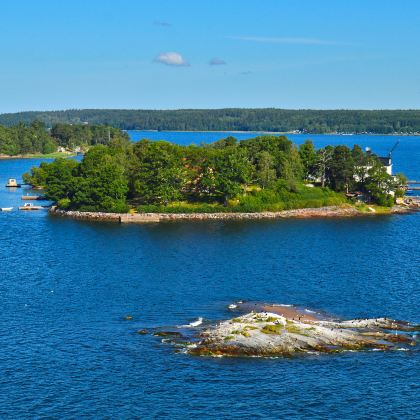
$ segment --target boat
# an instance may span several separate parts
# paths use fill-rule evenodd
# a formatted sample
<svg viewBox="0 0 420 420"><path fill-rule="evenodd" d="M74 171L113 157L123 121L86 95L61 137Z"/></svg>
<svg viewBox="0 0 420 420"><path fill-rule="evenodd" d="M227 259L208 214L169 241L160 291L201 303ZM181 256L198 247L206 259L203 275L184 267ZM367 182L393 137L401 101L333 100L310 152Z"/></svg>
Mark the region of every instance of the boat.
<svg viewBox="0 0 420 420"><path fill-rule="evenodd" d="M26 195L25 197L25 195L20 198L23 200L44 200L45 198L41 196L35 195Z"/></svg>
<svg viewBox="0 0 420 420"><path fill-rule="evenodd" d="M6 185L7 188L20 188L21 186L21 184L18 184L16 180L16 179L11 178L9 179L8 180L8 181Z"/></svg>
<svg viewBox="0 0 420 420"><path fill-rule="evenodd" d="M1 209L0 207L0 211L5 212L9 212L13 210L13 207L2 207Z"/></svg>
<svg viewBox="0 0 420 420"><path fill-rule="evenodd" d="M23 210L27 211L34 210L40 210L44 207L40 206L36 206L31 203L24 203L24 205L19 207L19 210Z"/></svg>

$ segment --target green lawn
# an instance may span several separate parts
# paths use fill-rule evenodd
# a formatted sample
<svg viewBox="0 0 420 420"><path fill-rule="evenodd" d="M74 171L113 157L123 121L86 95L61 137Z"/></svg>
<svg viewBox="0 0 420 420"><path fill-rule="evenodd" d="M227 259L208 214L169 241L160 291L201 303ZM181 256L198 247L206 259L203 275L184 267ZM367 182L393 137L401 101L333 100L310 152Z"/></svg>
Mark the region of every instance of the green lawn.
<svg viewBox="0 0 420 420"><path fill-rule="evenodd" d="M40 153L34 154L27 154L22 156L22 158L41 158L50 159L63 158L67 158L77 156L75 155L77 154L73 153L72 153L52 152L54 153L44 154Z"/></svg>
<svg viewBox="0 0 420 420"><path fill-rule="evenodd" d="M315 208L345 204L348 202L344 195L332 191L327 188L321 188L317 187L311 188L299 185L296 192L290 192L286 190L275 191L271 190L267 190L247 189L247 193L243 194L234 200L230 200L227 207L217 202L200 202L178 201L170 203L167 205L141 205L136 208L140 213L205 213L228 212L248 212L252 213L266 211L278 211L303 208Z"/></svg>

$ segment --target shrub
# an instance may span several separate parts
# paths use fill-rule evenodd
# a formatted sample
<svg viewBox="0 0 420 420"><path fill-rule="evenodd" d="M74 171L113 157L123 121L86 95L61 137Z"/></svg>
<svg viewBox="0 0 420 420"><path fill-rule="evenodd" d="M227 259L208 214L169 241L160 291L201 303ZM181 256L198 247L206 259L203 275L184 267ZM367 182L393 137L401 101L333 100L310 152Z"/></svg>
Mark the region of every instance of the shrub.
<svg viewBox="0 0 420 420"><path fill-rule="evenodd" d="M71 200L68 198L62 198L64 199L60 199L57 203L58 207L62 209L67 209L69 208L71 204Z"/></svg>

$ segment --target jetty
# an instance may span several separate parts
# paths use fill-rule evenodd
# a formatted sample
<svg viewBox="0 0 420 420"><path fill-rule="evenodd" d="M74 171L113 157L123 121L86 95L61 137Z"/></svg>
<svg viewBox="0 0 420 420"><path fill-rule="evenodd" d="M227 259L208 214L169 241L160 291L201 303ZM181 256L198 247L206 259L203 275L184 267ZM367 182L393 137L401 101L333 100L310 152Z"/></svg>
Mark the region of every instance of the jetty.
<svg viewBox="0 0 420 420"><path fill-rule="evenodd" d="M24 195L20 198L25 201L38 200L45 200L45 197L41 196L33 195Z"/></svg>
<svg viewBox="0 0 420 420"><path fill-rule="evenodd" d="M420 181L410 180L408 180L405 187L406 191L420 191Z"/></svg>
<svg viewBox="0 0 420 420"><path fill-rule="evenodd" d="M19 210L27 211L40 210L44 208L43 206L36 206L31 203L25 203L24 205L19 207Z"/></svg>

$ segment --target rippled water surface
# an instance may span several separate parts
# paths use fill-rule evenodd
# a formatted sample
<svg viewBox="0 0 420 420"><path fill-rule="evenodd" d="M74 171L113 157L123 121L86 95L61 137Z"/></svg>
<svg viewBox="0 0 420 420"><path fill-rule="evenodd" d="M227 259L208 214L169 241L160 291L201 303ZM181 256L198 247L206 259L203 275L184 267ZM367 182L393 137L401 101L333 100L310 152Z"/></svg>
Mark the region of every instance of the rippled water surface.
<svg viewBox="0 0 420 420"><path fill-rule="evenodd" d="M0 213L0 418L46 417L55 418L130 418L137 417L204 418L416 418L418 414L419 375L419 351L369 352L287 359L221 359L193 357L175 353L173 348L152 336L135 334L138 329L185 324L201 316L212 321L229 317L228 304L239 299L299 304L345 318L385 316L419 322L420 214L331 220L292 220L249 222L172 223L142 226L125 226L72 221L48 217L45 211L27 213ZM8 177L18 177L38 160L2 160L0 164L0 207L20 205L22 190L8 191L3 187ZM394 157L396 170L403 170L412 178L420 179L420 138L403 137ZM314 142L358 144L386 151L396 138L373 136L318 136ZM184 143L196 142L196 133L182 134ZM123 319L126 314L132 314L131 322ZM158 133L162 139L172 134Z"/></svg>

